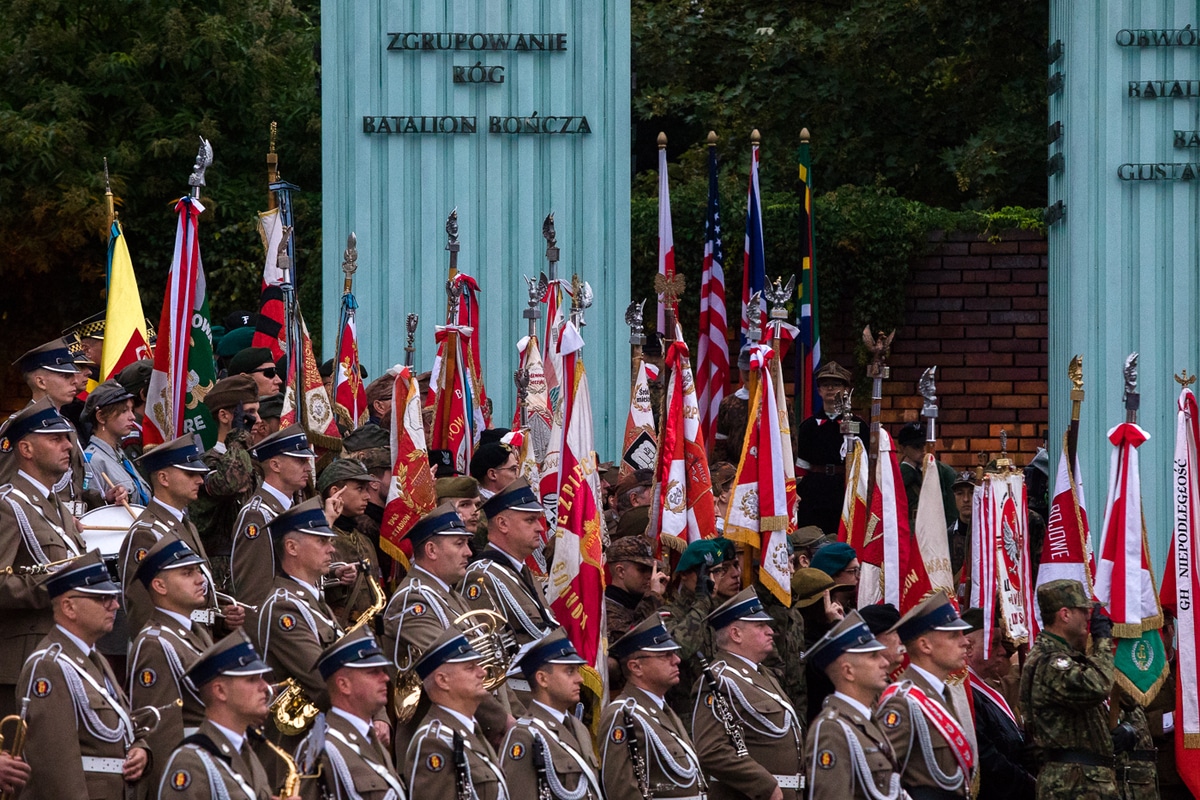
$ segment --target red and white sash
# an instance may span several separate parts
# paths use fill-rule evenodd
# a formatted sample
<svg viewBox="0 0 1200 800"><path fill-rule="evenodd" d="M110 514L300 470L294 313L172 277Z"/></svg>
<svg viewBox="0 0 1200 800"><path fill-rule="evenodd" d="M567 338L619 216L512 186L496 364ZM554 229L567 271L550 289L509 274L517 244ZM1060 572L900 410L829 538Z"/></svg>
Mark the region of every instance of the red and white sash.
<svg viewBox="0 0 1200 800"><path fill-rule="evenodd" d="M987 697L1004 712L1009 719L1016 725L1017 723L1015 716L1009 705L1001 693L994 688L985 683L974 671L968 670L970 687L975 691Z"/></svg>
<svg viewBox="0 0 1200 800"><path fill-rule="evenodd" d="M881 707L893 696L903 691L917 703L926 718L938 731L950 746L958 765L965 775L969 775L974 765L974 755L970 744L961 726L939 703L929 697L913 684L893 683L884 690L878 703Z"/></svg>

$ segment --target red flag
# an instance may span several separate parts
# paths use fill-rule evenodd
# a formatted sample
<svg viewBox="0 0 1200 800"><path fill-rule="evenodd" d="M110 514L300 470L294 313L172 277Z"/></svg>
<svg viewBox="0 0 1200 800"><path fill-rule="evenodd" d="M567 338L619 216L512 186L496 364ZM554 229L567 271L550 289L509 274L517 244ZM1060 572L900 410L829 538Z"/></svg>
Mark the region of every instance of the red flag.
<svg viewBox="0 0 1200 800"><path fill-rule="evenodd" d="M618 476L618 482L632 474L635 470L653 468L657 461L658 445L649 387L649 380L657 378L658 370L654 365L646 363L643 358L639 363L637 377L631 389L630 406L623 442L622 455Z"/></svg>
<svg viewBox="0 0 1200 800"><path fill-rule="evenodd" d="M438 327L435 336L444 355L431 378L431 389L434 394L435 415L432 430L432 448L436 450L449 450L453 455L455 470L460 474L468 474L469 465L483 420L477 419L474 390L470 376L469 344L471 329L451 325Z"/></svg>
<svg viewBox="0 0 1200 800"><path fill-rule="evenodd" d="M1175 617L1177 634L1174 726L1174 748L1177 772L1194 796L1200 796L1200 689L1196 677L1200 672L1200 639L1195 609L1196 600L1200 597L1200 543L1197 538L1200 533L1200 460L1197 455L1200 444L1200 413L1194 393L1186 386L1179 397L1173 483L1174 513L1175 524L1160 596L1162 607Z"/></svg>
<svg viewBox="0 0 1200 800"><path fill-rule="evenodd" d="M558 485L556 542L548 587L548 598L556 618L562 622L572 643L587 664L581 668L585 685L601 705L607 702L607 655L601 641L605 631L604 602L604 579L602 569L602 541L603 526L599 493L599 476L596 468L590 395L581 352L583 341L574 324L569 322L564 327L559 349L563 357L563 400L560 480Z"/></svg>
<svg viewBox="0 0 1200 800"><path fill-rule="evenodd" d="M454 279L462 291L458 305L458 319L451 322L469 333L469 343L466 353L474 391L474 407L482 417L483 424L480 429L491 427L491 420L483 378L481 359L481 340L482 336L480 307L478 299L479 286L476 280L462 272L457 272Z"/></svg>
<svg viewBox="0 0 1200 800"><path fill-rule="evenodd" d="M412 551L410 542L404 537L420 518L434 509L436 505L435 482L430 472L422 416L422 403L418 384L409 367L396 367L391 414L390 437L391 456L393 464L392 477L380 530L380 545L387 554L408 566Z"/></svg>
<svg viewBox="0 0 1200 800"><path fill-rule="evenodd" d="M990 654L992 630L998 615L1007 638L1016 645L1029 641L1028 608L1030 596L1027 590L1029 553L1027 538L1027 507L1023 476L1019 473L985 475L982 486L976 488L973 498L971 551L973 555L971 606L983 610L985 656Z"/></svg>
<svg viewBox="0 0 1200 800"><path fill-rule="evenodd" d="M357 340L355 308L357 304L353 294L347 293L343 296L342 329L340 339L340 346L334 373L333 395L336 403L345 409L351 421L352 428L356 428L367 420L368 408L361 373Z"/></svg>
<svg viewBox="0 0 1200 800"><path fill-rule="evenodd" d="M846 480L842 514L839 522L838 541L846 543L853 547L861 564L868 562L875 564L882 564L882 539L877 537L873 544L873 550L868 551L867 542L868 510L867 512L869 467L866 452L861 440L856 436L851 439L851 451L846 461Z"/></svg>
<svg viewBox="0 0 1200 800"><path fill-rule="evenodd" d="M895 605L903 615L930 593L930 584L919 549L910 529L907 500L892 439L886 430L880 429L879 455L876 467L876 481L870 504L871 511L863 551L857 553L862 567L858 590L859 607L882 601Z"/></svg>
<svg viewBox="0 0 1200 800"><path fill-rule="evenodd" d="M298 304L296 308L301 334L302 363L295 366L289 364L288 375L289 381L285 391L284 404L281 416L281 428L297 422L298 410L297 406L302 404L304 410L300 422L311 444L316 448L338 451L341 446L341 438L332 409L332 405L329 394L324 385L313 352L310 337L300 311Z"/></svg>
<svg viewBox="0 0 1200 800"><path fill-rule="evenodd" d="M1059 462L1036 581L1038 586L1053 580L1064 579L1079 580L1090 597L1093 591L1092 572L1094 564L1081 474L1077 455L1073 470L1068 467L1067 454L1067 436L1064 432L1062 455ZM1035 638L1041 627L1040 609L1033 603L1033 614L1030 618L1030 638Z"/></svg>

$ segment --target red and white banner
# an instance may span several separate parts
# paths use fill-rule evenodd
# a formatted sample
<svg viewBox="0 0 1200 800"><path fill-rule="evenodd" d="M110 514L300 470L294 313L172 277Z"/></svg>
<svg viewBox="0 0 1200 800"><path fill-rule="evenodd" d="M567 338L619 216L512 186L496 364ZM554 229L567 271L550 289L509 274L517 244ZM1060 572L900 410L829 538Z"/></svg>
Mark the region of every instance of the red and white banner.
<svg viewBox="0 0 1200 800"><path fill-rule="evenodd" d="M390 431L392 474L380 529L380 545L388 555L408 565L412 552L411 544L404 538L420 518L436 507L436 493L434 480L430 472L422 415L422 400L419 385L408 366L391 368L395 373L392 400Z"/></svg>
<svg viewBox="0 0 1200 800"><path fill-rule="evenodd" d="M431 434L431 448L451 451L456 473L468 474L470 461L480 433L485 426L475 401L475 388L472 381L469 352L471 329L459 326L437 326L435 338L443 355L431 376L431 389L435 411Z"/></svg>
<svg viewBox="0 0 1200 800"><path fill-rule="evenodd" d="M751 353L751 370L754 374L751 385L746 436L739 462L727 511L724 532L726 538L759 550L759 580L785 606L791 606L791 569L787 549L787 535L790 525L786 476L782 467L784 450L779 425L780 418L770 362L775 356L774 351L765 345L755 345Z"/></svg>
<svg viewBox="0 0 1200 800"><path fill-rule="evenodd" d="M525 370L528 375L528 382L525 395L528 436L532 441L529 443L535 464L544 458L552 425L552 413L550 408L548 390L539 343L536 336L525 336L517 342L520 369ZM520 422L521 410L519 405L515 408L511 429L516 430L523 428ZM537 483L537 476L525 475L532 485Z"/></svg>
<svg viewBox="0 0 1200 800"><path fill-rule="evenodd" d="M546 596L556 618L562 622L572 643L587 664L581 669L585 686L602 706L607 702L607 655L601 639L605 628L602 538L604 530L601 510L599 477L595 456L592 412L587 378L582 358L583 340L574 324L569 322L564 327L559 349L563 356L563 433L560 449L562 455L557 507L556 541Z"/></svg>
<svg viewBox="0 0 1200 800"><path fill-rule="evenodd" d="M1036 586L1058 579L1072 579L1080 582L1091 597L1093 588L1092 573L1094 563L1081 473L1077 455L1073 470L1068 468L1067 452L1067 435L1063 434L1063 451L1060 457L1036 580ZM1030 618L1030 639L1035 638L1042 625L1040 610L1033 602L1033 614Z"/></svg>
<svg viewBox="0 0 1200 800"><path fill-rule="evenodd" d="M681 553L689 543L716 536L715 507L706 453L699 429L699 412L687 345L682 339L682 331L677 329L678 340L672 342L666 354L666 363L670 371L670 380L666 395L666 410L655 480L656 502L651 505L657 512L651 526L659 535L658 550L660 555L664 544ZM781 436L781 442L789 441Z"/></svg>
<svg viewBox="0 0 1200 800"><path fill-rule="evenodd" d="M1137 638L1146 630L1161 627L1161 615L1150 567L1143 520L1138 449L1151 436L1136 424L1127 422L1116 426L1107 435L1114 448L1111 460L1108 497L1105 510L1099 560L1097 564L1094 588L1096 599L1105 605L1113 624L1114 636L1118 638Z"/></svg>
<svg viewBox="0 0 1200 800"><path fill-rule="evenodd" d="M667 161L665 148L659 147L658 154L659 184L658 225L658 274L670 279L675 273L675 259ZM660 293L657 308L657 331L661 334L666 334L665 307Z"/></svg>
<svg viewBox="0 0 1200 800"><path fill-rule="evenodd" d="M858 595L859 606L880 602L892 603L904 614L930 593L930 584L920 552L909 524L907 498L899 468L899 461L890 435L881 428L879 434L879 457L877 461L875 487L870 502L870 511L864 548L858 555L863 571L860 575ZM874 569L866 568L869 563Z"/></svg>
<svg viewBox="0 0 1200 800"><path fill-rule="evenodd" d="M944 591L948 596L955 597L954 579L949 550L941 483L936 460L932 454L926 453L923 459L922 481L914 524L914 535L931 589Z"/></svg>
<svg viewBox="0 0 1200 800"><path fill-rule="evenodd" d="M352 428L356 428L368 419L368 410L364 384L362 380L357 342L356 320L353 306L354 302L352 294L348 301L352 305L343 312L345 318L340 339L340 348L335 365L333 391L336 403L345 409L351 421Z"/></svg>
<svg viewBox="0 0 1200 800"><path fill-rule="evenodd" d="M1177 635L1174 721L1176 770L1193 795L1200 796L1200 685L1195 678L1200 672L1200 639L1195 604L1200 595L1200 516L1200 455L1200 414L1193 391L1184 387L1179 398L1172 489L1174 505L1174 529L1160 597L1163 609L1175 617Z"/></svg>
<svg viewBox="0 0 1200 800"><path fill-rule="evenodd" d="M653 469L658 462L658 444L650 394L649 381L658 377L658 368L642 359L630 394L630 408L625 429L620 466L618 476L618 482L626 478L638 469Z"/></svg>
<svg viewBox="0 0 1200 800"><path fill-rule="evenodd" d="M284 403L281 418L281 428L297 423L297 395L304 408L300 422L310 442L317 449L341 451L341 436L336 424L331 401L319 371L313 352L310 336L297 303L296 309L302 340L301 344L302 362L298 367L289 366L288 372L289 382L285 389ZM301 388L297 388L297 381Z"/></svg>
<svg viewBox="0 0 1200 800"><path fill-rule="evenodd" d="M1027 510L1023 476L1018 473L1006 475L986 474L981 486L976 487L973 497L971 553L973 553L971 606L983 610L984 655L990 655L992 632L998 606L1006 638L1018 645L1029 641L1027 605L1029 601L1028 587L1029 559L1027 527Z"/></svg>
<svg viewBox="0 0 1200 800"><path fill-rule="evenodd" d="M866 451L860 439L856 436L852 438L851 450L846 461L846 480L842 514L839 522L838 541L848 544L853 547L864 570L867 565L868 490L869 466ZM871 565L882 563L882 539L876 541L876 549L880 553L870 558ZM878 578L877 571L874 577ZM864 581L860 580L860 586Z"/></svg>

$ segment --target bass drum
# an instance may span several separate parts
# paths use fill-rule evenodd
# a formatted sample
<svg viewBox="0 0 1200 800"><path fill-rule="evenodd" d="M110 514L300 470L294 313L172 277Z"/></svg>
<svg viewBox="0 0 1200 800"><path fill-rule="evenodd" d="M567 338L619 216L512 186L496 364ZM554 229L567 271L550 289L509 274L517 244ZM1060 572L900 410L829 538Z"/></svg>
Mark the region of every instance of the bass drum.
<svg viewBox="0 0 1200 800"><path fill-rule="evenodd" d="M116 505L103 506L89 511L78 519L83 529L81 535L89 549L98 549L105 561L114 562L118 557L120 549L134 522L145 508L131 503L128 507Z"/></svg>

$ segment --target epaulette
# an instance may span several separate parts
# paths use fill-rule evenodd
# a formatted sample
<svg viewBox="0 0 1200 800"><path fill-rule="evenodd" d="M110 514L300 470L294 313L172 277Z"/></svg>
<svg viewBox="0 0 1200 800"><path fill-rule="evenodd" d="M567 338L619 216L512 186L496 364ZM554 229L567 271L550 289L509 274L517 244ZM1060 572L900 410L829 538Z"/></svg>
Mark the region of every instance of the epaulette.
<svg viewBox="0 0 1200 800"><path fill-rule="evenodd" d="M222 760L228 765L232 766L232 760L230 756L222 752L218 746L206 735L201 733L197 733L183 739L181 746L192 745Z"/></svg>

